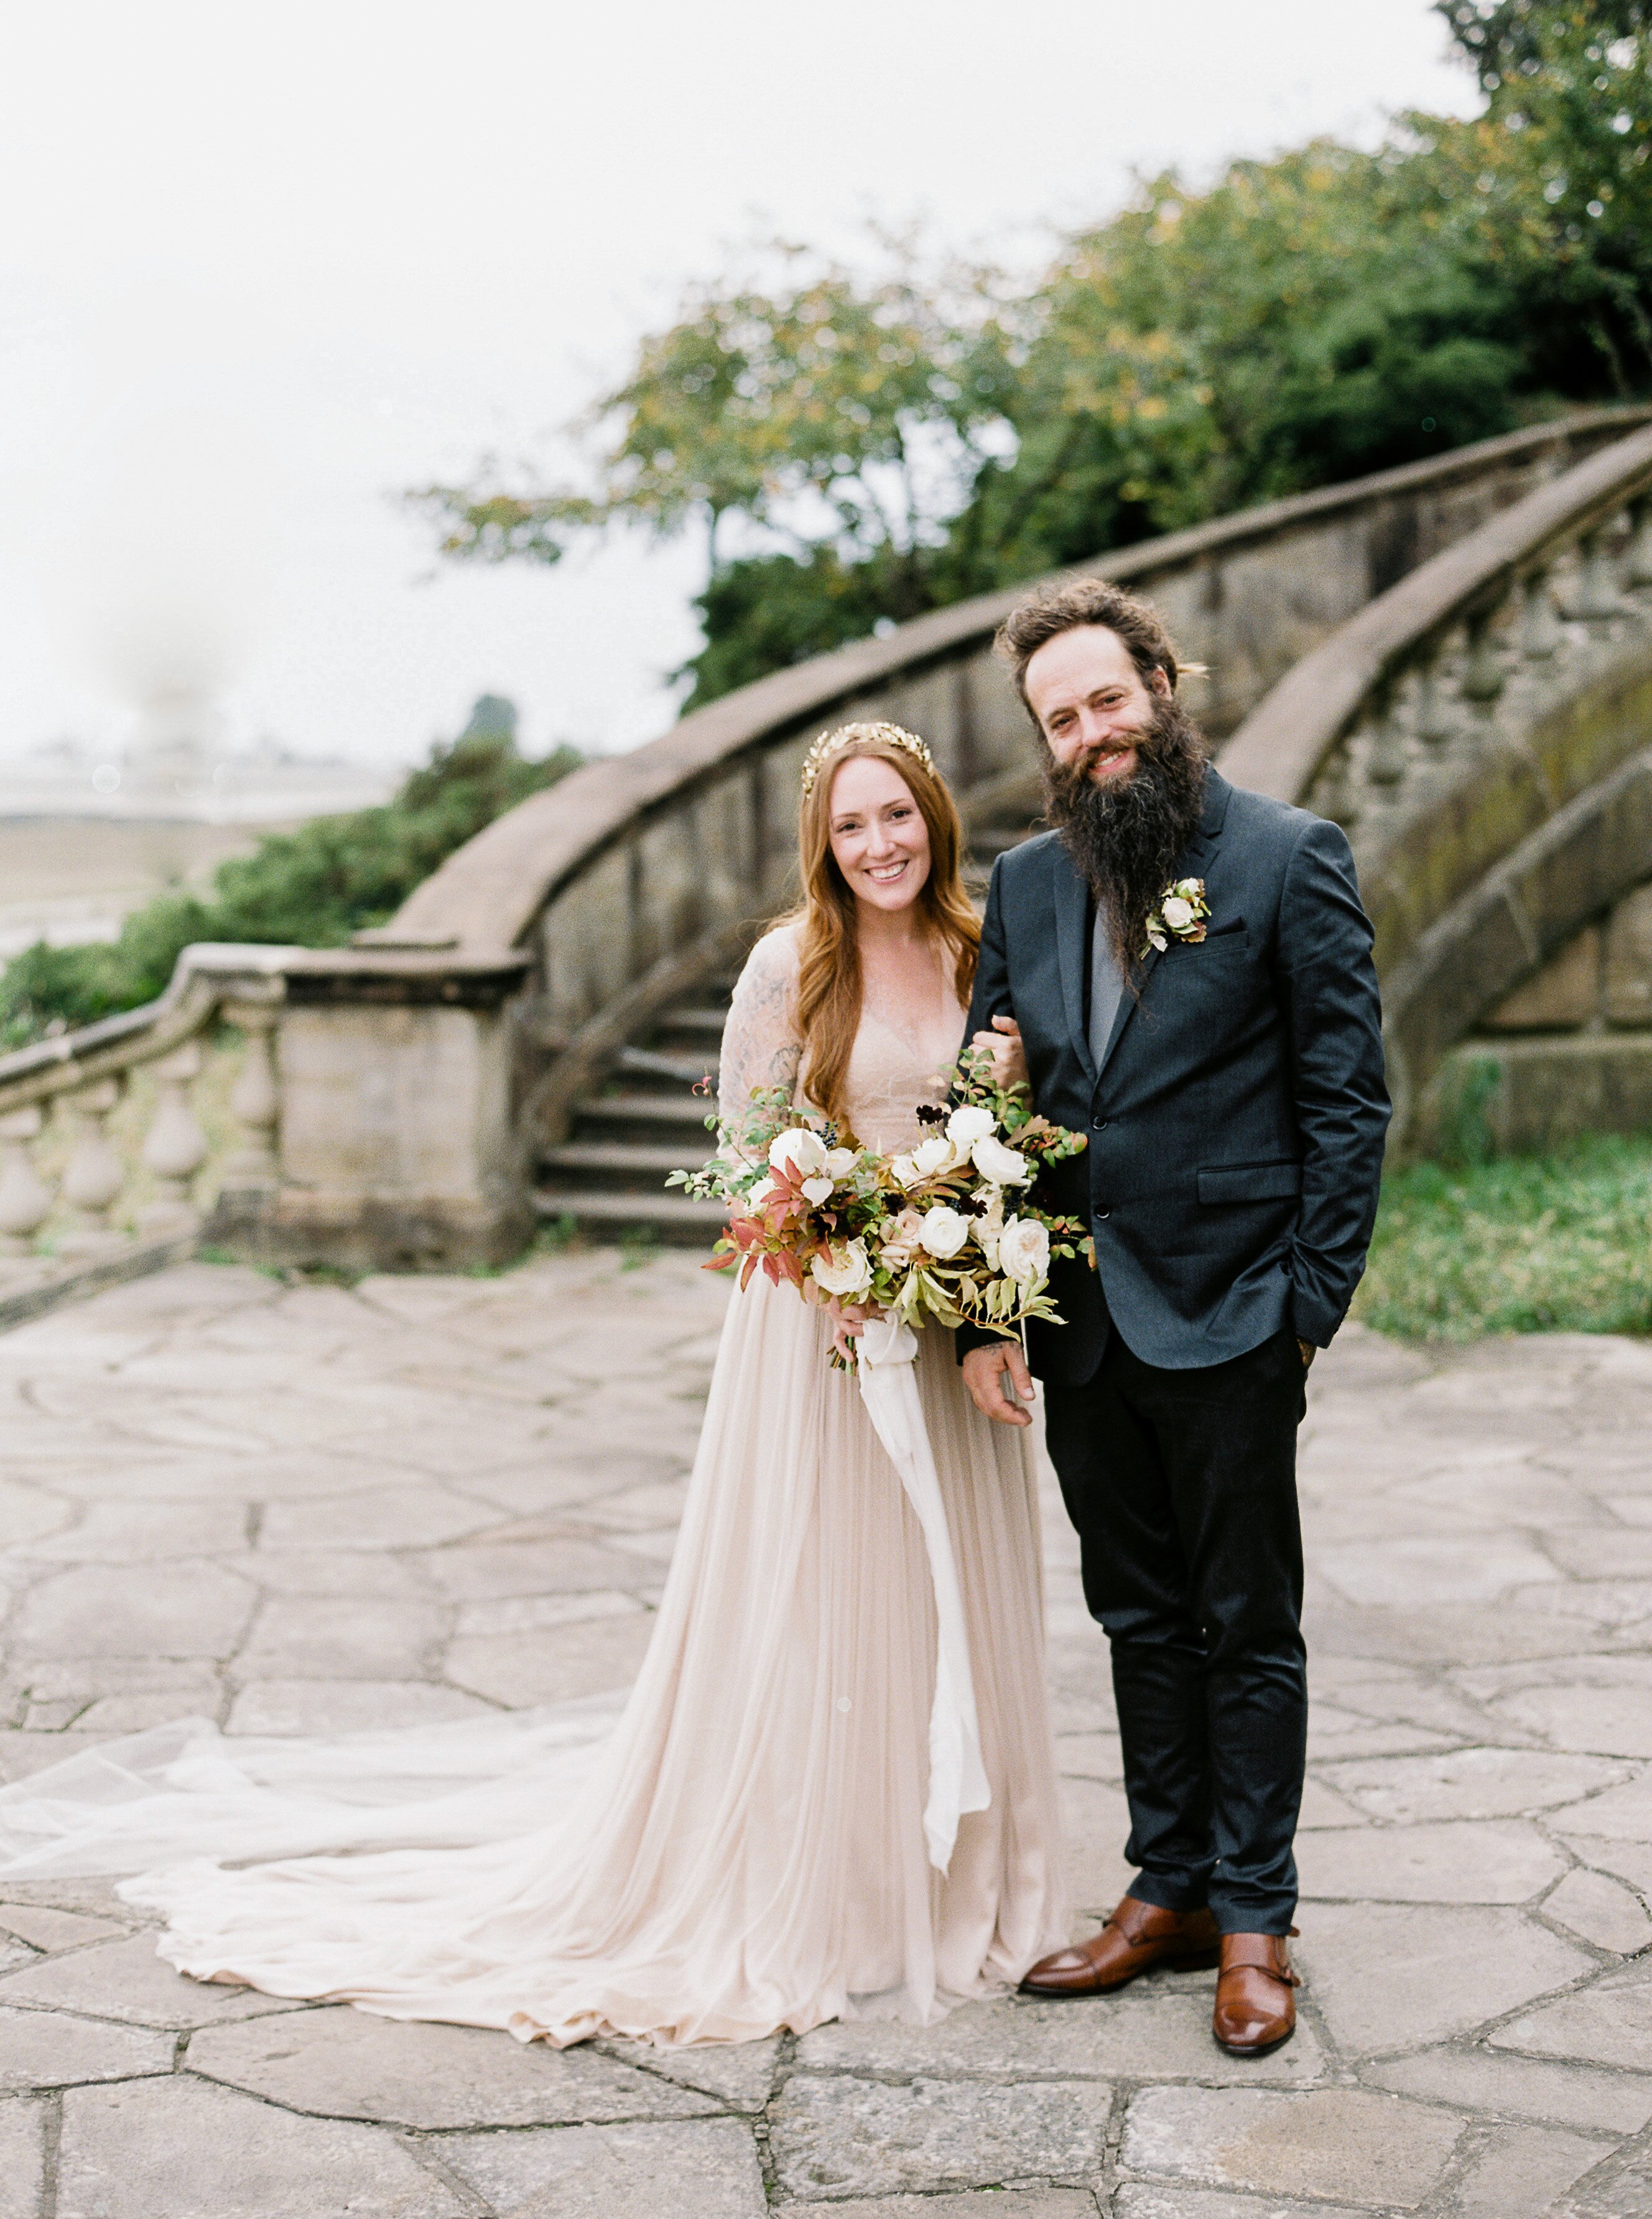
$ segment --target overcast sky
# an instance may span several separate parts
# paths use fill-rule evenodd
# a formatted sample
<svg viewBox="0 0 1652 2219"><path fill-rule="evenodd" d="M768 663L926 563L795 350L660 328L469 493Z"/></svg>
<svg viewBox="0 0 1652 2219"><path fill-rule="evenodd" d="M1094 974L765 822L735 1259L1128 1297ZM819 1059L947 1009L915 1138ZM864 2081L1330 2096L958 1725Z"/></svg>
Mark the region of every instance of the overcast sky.
<svg viewBox="0 0 1652 2219"><path fill-rule="evenodd" d="M85 1L9 16L0 117L0 760L65 732L117 749L145 688L181 675L217 693L232 744L269 732L303 751L410 761L488 688L518 699L530 745L630 746L671 720L661 674L692 652L699 546L613 545L550 570L438 567L429 527L391 502L400 487L464 473L483 450L530 454L625 364L628 345L742 241L766 230L851 251L866 217L925 221L936 240L1032 264L1046 227L1096 219L1121 200L1132 171L1177 161L1196 172L1323 131L1369 138L1395 107L1472 108L1475 94L1425 0L847 0L806 9L759 0L637 1L612 11L556 0L425 0Z"/></svg>

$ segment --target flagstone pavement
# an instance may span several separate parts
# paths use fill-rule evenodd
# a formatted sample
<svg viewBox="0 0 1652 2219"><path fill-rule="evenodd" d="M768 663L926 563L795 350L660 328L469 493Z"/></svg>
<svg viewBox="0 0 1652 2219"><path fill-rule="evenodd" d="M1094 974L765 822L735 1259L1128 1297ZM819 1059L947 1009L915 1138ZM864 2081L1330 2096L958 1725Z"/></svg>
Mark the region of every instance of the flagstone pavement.
<svg viewBox="0 0 1652 2219"><path fill-rule="evenodd" d="M1302 1464L1314 1706L1301 1853L1303 2024L1291 2046L1246 2066L1209 2042L1210 1975L1148 1978L1112 2001L971 2005L933 2029L859 2023L734 2049L659 2054L616 2042L557 2054L476 2030L402 2024L185 1982L157 1961L142 1921L99 1883L0 1886L0 2219L748 2219L775 2206L890 2219L1346 2219L1360 2214L1599 2219L1652 2211L1652 1346L1559 1335L1424 1357L1351 1328L1315 1369ZM671 1546L725 1291L687 1258L549 1257L499 1278L370 1279L350 1290L187 1264L0 1337L0 1775L13 1779L100 1738L202 1712L236 1732L295 1733L450 1719L623 1685L637 1664ZM1049 1656L1078 1901L1094 1913L1121 1892L1125 1820L1102 1639L1082 1611L1071 1538L1049 1490Z"/></svg>

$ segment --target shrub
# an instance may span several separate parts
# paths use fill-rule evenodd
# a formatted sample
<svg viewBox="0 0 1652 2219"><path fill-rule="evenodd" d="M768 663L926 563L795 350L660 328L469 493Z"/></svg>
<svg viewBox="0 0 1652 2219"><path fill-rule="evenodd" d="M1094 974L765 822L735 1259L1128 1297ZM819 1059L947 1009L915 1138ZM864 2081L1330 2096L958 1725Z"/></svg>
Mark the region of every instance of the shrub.
<svg viewBox="0 0 1652 2219"><path fill-rule="evenodd" d="M114 942L56 948L39 942L16 957L0 978L0 1046L22 1046L53 1029L72 1028L153 999L164 991L182 948L196 940L340 946L357 930L383 923L444 858L504 811L580 765L580 753L564 746L541 760L525 759L516 746L514 712L485 699L459 738L437 746L387 805L325 818L262 838L252 854L220 864L207 892L169 892L130 914Z"/></svg>

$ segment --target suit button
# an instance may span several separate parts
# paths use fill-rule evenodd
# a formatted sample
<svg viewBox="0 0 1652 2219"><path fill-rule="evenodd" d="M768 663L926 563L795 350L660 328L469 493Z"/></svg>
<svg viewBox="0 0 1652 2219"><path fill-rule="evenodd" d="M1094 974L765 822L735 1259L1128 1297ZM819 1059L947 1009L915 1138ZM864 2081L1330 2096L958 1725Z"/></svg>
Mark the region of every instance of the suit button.
<svg viewBox="0 0 1652 2219"><path fill-rule="evenodd" d="M1092 1117L1092 1128L1098 1132L1106 1129L1109 1121L1106 1117L1101 1116Z"/></svg>
<svg viewBox="0 0 1652 2219"><path fill-rule="evenodd" d="M1105 1206L1097 1206L1093 1214L1096 1220L1105 1220L1110 1217L1110 1207Z"/></svg>

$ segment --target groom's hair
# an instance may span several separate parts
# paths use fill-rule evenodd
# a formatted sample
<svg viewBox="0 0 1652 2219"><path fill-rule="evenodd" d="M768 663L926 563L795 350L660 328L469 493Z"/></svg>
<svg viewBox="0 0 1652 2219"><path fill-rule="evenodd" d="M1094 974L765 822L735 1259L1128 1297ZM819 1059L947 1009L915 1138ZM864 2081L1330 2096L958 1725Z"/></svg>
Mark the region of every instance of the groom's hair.
<svg viewBox="0 0 1652 2219"><path fill-rule="evenodd" d="M1173 693L1178 679L1179 662L1161 619L1150 603L1099 577L1078 577L1036 587L1016 604L997 632L995 645L1009 667L1022 702L1033 714L1025 684L1026 669L1033 656L1051 640L1068 631L1090 625L1108 629L1121 639L1144 681L1151 685L1152 670L1161 669Z"/></svg>

